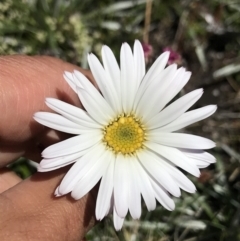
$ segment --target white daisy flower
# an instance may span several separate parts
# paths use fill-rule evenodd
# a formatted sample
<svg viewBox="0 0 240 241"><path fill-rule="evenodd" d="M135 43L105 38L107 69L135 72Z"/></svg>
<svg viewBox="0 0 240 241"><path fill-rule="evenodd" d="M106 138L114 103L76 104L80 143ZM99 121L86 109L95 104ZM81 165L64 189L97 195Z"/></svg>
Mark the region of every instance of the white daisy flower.
<svg viewBox="0 0 240 241"><path fill-rule="evenodd" d="M94 54L88 56L89 66L100 89L100 93L83 74L77 71L64 73L64 77L69 84L79 97L85 109L81 109L53 98L46 98L46 104L58 114L43 112L38 112L33 116L36 121L55 130L77 135L76 136L46 148L42 154L43 158L38 171L42 172L54 170L70 164L74 163L55 192L56 197L70 193L74 199L80 199L86 194L100 181L95 213L98 220L102 220L109 212L113 212L113 219L116 230L121 229L128 210L134 219L139 219L141 215L141 195L148 210L155 210L157 201L168 210L173 210L175 206L172 196L177 197L181 195L180 189L192 193L196 192L195 185L177 168L179 168L199 178L200 173L199 168L203 168L215 162L215 157L202 150L213 148L216 144L208 139L190 134L176 133L176 131L196 122L206 118L216 112L216 105L211 105L186 112L203 94L203 89L198 89L187 94L168 105L167 104L176 96L189 80L191 73L182 68L177 69L175 64L165 68L170 54L166 52L159 56L146 75L143 49L139 41L135 41L133 52L127 43L122 44L120 60L120 68L110 48L104 45L102 49L103 66Z"/></svg>

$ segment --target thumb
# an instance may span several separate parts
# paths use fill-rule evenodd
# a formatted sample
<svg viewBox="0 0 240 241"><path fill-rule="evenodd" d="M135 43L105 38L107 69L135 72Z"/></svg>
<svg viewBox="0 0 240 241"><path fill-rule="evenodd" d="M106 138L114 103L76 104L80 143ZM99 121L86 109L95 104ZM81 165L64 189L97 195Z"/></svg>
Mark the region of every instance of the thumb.
<svg viewBox="0 0 240 241"><path fill-rule="evenodd" d="M49 173L37 173L32 177L22 182L10 189L4 192L0 196L0 211L1 215L0 224L0 240L11 240L20 241L28 239L33 240L64 241L64 240L73 241L78 241L82 239L86 233L95 223L95 210L96 190L93 190L81 199L77 201L68 196L57 198L53 196L53 190L56 188L66 171L66 167Z"/></svg>

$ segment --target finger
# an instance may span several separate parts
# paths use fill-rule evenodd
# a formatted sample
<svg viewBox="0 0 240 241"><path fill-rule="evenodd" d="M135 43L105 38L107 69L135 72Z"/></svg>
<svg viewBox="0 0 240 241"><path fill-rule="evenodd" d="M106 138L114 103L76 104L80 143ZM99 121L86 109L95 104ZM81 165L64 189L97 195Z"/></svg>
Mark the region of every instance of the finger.
<svg viewBox="0 0 240 241"><path fill-rule="evenodd" d="M43 57L39 56L35 57L23 56L6 56L4 57L0 57L0 94L1 98L0 107L0 113L4 113L0 119L0 143L6 142L10 143L23 142L28 140L37 134L43 131L44 127L35 122L32 117L35 112L40 111L48 111L48 109L44 102L46 97L53 97L75 105L81 106L80 102L77 96L71 89L64 79L63 74L64 71L73 71L74 69L78 69L89 78L92 79L90 72L52 57Z"/></svg>
<svg viewBox="0 0 240 241"><path fill-rule="evenodd" d="M1 193L16 185L17 184L23 180L19 177L13 172L6 168L4 168L0 170L0 193Z"/></svg>
<svg viewBox="0 0 240 241"><path fill-rule="evenodd" d="M56 131L46 128L46 131L43 132L35 138L27 142L18 144L16 145L2 145L0 148L0 168L3 167L7 166L7 165L21 157L24 157L38 163L40 162L42 158L41 156L41 152L48 146L56 143L60 141L68 138L72 136L68 134Z"/></svg>
<svg viewBox="0 0 240 241"><path fill-rule="evenodd" d="M26 148L28 144L26 144L24 143L17 146L7 146L1 145L0 150L0 168L3 167L4 167L8 164L12 162L20 157L24 155Z"/></svg>
<svg viewBox="0 0 240 241"><path fill-rule="evenodd" d="M56 143L62 140L64 140L72 136L73 135L71 135L53 130L49 129L46 130L46 131L41 134L41 136L36 139L36 144L35 142L33 147L33 145L26 146L26 148L25 152L23 156L38 163L42 160L41 152L47 147ZM0 156L1 158L1 153Z"/></svg>
<svg viewBox="0 0 240 241"><path fill-rule="evenodd" d="M24 157L28 159L32 160L36 162L40 162L41 160L41 153L44 148L40 148L40 146L39 142L32 140L27 142L18 144L19 145L2 145L0 148L0 168L3 167L4 167L21 157ZM55 141L55 142L59 141L59 139Z"/></svg>
<svg viewBox="0 0 240 241"><path fill-rule="evenodd" d="M53 191L57 186L65 173L67 168L61 168L63 169L48 173L35 174L32 178L23 181L16 186L6 191L0 195L0 211L1 215L0 224L0 240L1 240L8 235L13 239L8 240L14 240L15 234L18 240L24 240L24 237L32 237L36 240L60 241L65 240L73 241L81 240L85 234L95 223L94 213L95 207L96 193L91 192L78 201L74 201L70 196L64 196L60 198L56 198L52 195Z"/></svg>

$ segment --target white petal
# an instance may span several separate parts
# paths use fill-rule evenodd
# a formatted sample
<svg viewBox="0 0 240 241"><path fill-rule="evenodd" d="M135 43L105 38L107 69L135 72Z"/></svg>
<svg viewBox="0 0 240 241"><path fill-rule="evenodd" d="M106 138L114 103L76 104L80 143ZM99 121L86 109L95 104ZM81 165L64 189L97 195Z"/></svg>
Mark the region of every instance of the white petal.
<svg viewBox="0 0 240 241"><path fill-rule="evenodd" d="M121 218L117 213L114 207L113 216L114 226L116 230L117 231L121 230L123 225L124 219L125 218Z"/></svg>
<svg viewBox="0 0 240 241"><path fill-rule="evenodd" d="M128 186L129 184L129 201L128 199L129 205L129 211L131 215L134 219L139 219L141 215L141 199L140 188L138 178L139 180L137 171L135 167L135 163L138 162L137 158L135 157L129 157L128 163L129 181Z"/></svg>
<svg viewBox="0 0 240 241"><path fill-rule="evenodd" d="M54 194L57 198L58 197L62 195L59 193L59 186L58 186L55 191Z"/></svg>
<svg viewBox="0 0 240 241"><path fill-rule="evenodd" d="M113 53L109 47L107 46L103 46L102 49L102 55L103 65L105 69L105 70L109 75L115 87L120 104L121 102L121 97L120 78L120 69L115 57Z"/></svg>
<svg viewBox="0 0 240 241"><path fill-rule="evenodd" d="M112 155L110 155L110 151L105 150L103 154L97 159L91 169L87 172L85 174L82 179L80 179L74 188L71 194L72 197L77 200L81 198L89 192L97 183L101 178L105 172L108 167L111 160Z"/></svg>
<svg viewBox="0 0 240 241"><path fill-rule="evenodd" d="M144 91L142 94L140 89L138 92L135 100L136 110L136 115L140 117L143 117L143 121L147 120L149 115L151 116L153 115L152 110L154 105L156 105L156 101L161 95L161 93L165 91L166 88L172 80L176 74L177 72L177 66L178 65L174 64L168 67L163 71L154 79L151 82ZM138 103L137 105L137 99L141 96ZM159 90L159 85L161 85L161 87ZM150 101L149 102L149 97L151 97Z"/></svg>
<svg viewBox="0 0 240 241"><path fill-rule="evenodd" d="M138 181L140 189L140 191L143 197L145 203L149 212L155 209L156 207L156 202L155 198L154 191L150 182L150 180L149 176L140 164L138 160L137 159L135 163L134 163L136 171L137 174L138 172Z"/></svg>
<svg viewBox="0 0 240 241"><path fill-rule="evenodd" d="M158 128L167 124L173 121L183 114L186 110L190 108L202 95L203 94L203 90L202 89L198 89L191 92L180 98L168 106L162 111L151 119L151 120L146 123L146 126L151 129L153 129Z"/></svg>
<svg viewBox="0 0 240 241"><path fill-rule="evenodd" d="M79 159L74 159L76 160L69 161L68 163L64 163L61 165L54 166L50 168L43 168L39 165L37 168L37 171L40 172L47 172L62 168L63 167L64 167L73 163L77 161Z"/></svg>
<svg viewBox="0 0 240 241"><path fill-rule="evenodd" d="M172 132L183 128L194 123L202 120L208 117L214 113L216 111L217 107L216 105L210 105L194 110L190 111L185 113L175 120L167 125L160 128L158 130L162 132Z"/></svg>
<svg viewBox="0 0 240 241"><path fill-rule="evenodd" d="M75 70L74 73L74 75L78 80L83 87L84 88L77 88L78 96L79 94L79 90L81 94L83 93L91 98L87 102L91 101L91 103L95 103L95 108L100 107L98 108L102 109L106 116L112 116L116 115L112 108L109 104L103 97L99 92L85 76L80 72ZM83 103L83 105L86 109L89 114L90 114L89 105ZM83 101L80 94L80 96L79 97L81 101ZM83 91L85 90L86 92Z"/></svg>
<svg viewBox="0 0 240 241"><path fill-rule="evenodd" d="M85 174L90 170L95 163L95 162L99 160L100 156L104 153L104 148L99 144L98 144L93 147L83 156L74 164L64 177L61 183L59 188L59 192L63 195L68 193L72 191L78 181L82 179Z"/></svg>
<svg viewBox="0 0 240 241"><path fill-rule="evenodd" d="M193 193L197 190L196 189L193 183L180 171L174 166L170 163L164 158L154 153L151 153L153 157L157 160L158 160L158 165L168 173L174 180L176 184L177 185L182 189L188 192ZM160 184L162 187L161 183Z"/></svg>
<svg viewBox="0 0 240 241"><path fill-rule="evenodd" d="M70 155L58 157L56 158L44 159L41 161L39 166L38 169L39 172L44 172L61 168L62 167L70 164L77 161L82 155L84 155L87 150L84 151L75 153Z"/></svg>
<svg viewBox="0 0 240 241"><path fill-rule="evenodd" d="M90 68L97 83L104 97L113 109L119 112L121 111L120 101L118 97L117 96L117 92L112 80L109 75L108 72L106 72L101 64L97 58L94 54L90 54L89 56L88 54L88 61Z"/></svg>
<svg viewBox="0 0 240 241"><path fill-rule="evenodd" d="M146 74L141 83L137 92L134 102L134 109L136 112L137 106L139 105L140 99L141 101L143 95L146 91L148 89L149 85L156 85L153 83L158 83L158 87L157 90L159 90L159 82L160 84L162 80L163 82L165 79L164 77L170 73L173 68L177 68L175 64L164 69L167 63L169 56L169 52L164 52L163 54L158 57L158 58L154 63ZM142 101L142 102L141 108L145 107L143 106L145 102ZM156 91L155 89L154 94ZM151 95L149 96L152 96L152 92ZM140 110L137 111L140 112ZM138 109L140 108L139 106Z"/></svg>
<svg viewBox="0 0 240 241"><path fill-rule="evenodd" d="M135 70L133 55L130 46L126 43L124 43L121 48L120 58L121 72L121 93L122 105L123 109L126 114L131 114L133 103L137 89L136 73Z"/></svg>
<svg viewBox="0 0 240 241"><path fill-rule="evenodd" d="M160 184L169 192L174 196L179 197L181 194L179 187L178 187L173 179L169 174L169 173L165 171L165 170L159 161L157 160L155 155L145 149L146 150L140 151L137 154L137 155L141 163L148 172L149 175Z"/></svg>
<svg viewBox="0 0 240 241"><path fill-rule="evenodd" d="M129 181L128 165L128 161L126 157L120 154L118 154L116 160L114 174L114 200L118 216L122 217L123 218L125 217L128 211L128 193L129 187L128 189L129 184L128 179Z"/></svg>
<svg viewBox="0 0 240 241"><path fill-rule="evenodd" d="M46 98L46 103L48 107L70 120L76 123L85 127L94 128L101 128L101 125L100 125L96 122L88 115L86 111L82 110L82 109L64 102L57 99L51 98Z"/></svg>
<svg viewBox="0 0 240 241"><path fill-rule="evenodd" d="M195 150L185 149L181 149L179 150L188 157L191 158L195 159L202 160L209 163L214 163L216 162L216 158L212 155L207 152L205 152L201 150Z"/></svg>
<svg viewBox="0 0 240 241"><path fill-rule="evenodd" d="M41 124L53 129L63 132L71 134L82 134L90 131L92 131L84 127L69 120L64 117L57 114L46 112L38 112L34 114L33 118L38 122Z"/></svg>
<svg viewBox="0 0 240 241"><path fill-rule="evenodd" d="M199 168L205 168L209 166L211 164L208 162L204 162L206 161L196 159L192 159L192 162L196 164L198 167Z"/></svg>
<svg viewBox="0 0 240 241"><path fill-rule="evenodd" d="M145 106L142 110L143 122L145 122L149 120L157 114L162 110L163 104L161 104L165 102L164 99L167 98L169 91L172 87L176 81L180 81L185 72L184 68L175 69L178 67L176 65L172 65L168 67L168 68L161 72L161 74L165 73L168 69L169 73L164 76L159 76L159 79L157 78L156 79L156 83L155 85L148 88L148 95L151 96L151 101L147 101L147 97L145 97L145 101L148 103L141 103ZM161 86L159 89L159 82ZM161 78L161 80L160 81L158 80ZM143 97L144 99L144 94Z"/></svg>
<svg viewBox="0 0 240 241"><path fill-rule="evenodd" d="M166 65L169 58L170 52L164 52L159 56L150 68L146 74L141 84L141 88L146 88L146 86L150 84L152 80L158 76L162 72Z"/></svg>
<svg viewBox="0 0 240 241"><path fill-rule="evenodd" d="M145 61L143 48L139 40L135 40L134 47L134 49L133 53L135 66L136 75L137 87L138 88L145 74Z"/></svg>
<svg viewBox="0 0 240 241"><path fill-rule="evenodd" d="M154 191L155 191L155 195L158 201L162 206L168 210L172 211L173 209L174 211L175 205L175 204L171 197L169 195L165 190L165 189L161 187L161 186L151 179L151 183Z"/></svg>
<svg viewBox="0 0 240 241"><path fill-rule="evenodd" d="M113 118L114 120L115 115L111 108L103 98L104 97L97 98L92 95L91 95L86 91L83 89L79 89L78 87L78 92L79 98L80 98L82 103L89 114L95 121L103 125L107 125Z"/></svg>
<svg viewBox="0 0 240 241"><path fill-rule="evenodd" d="M169 101L173 99L187 83L189 80L191 76L191 72L185 71L183 75L176 76L172 82L170 86L169 85L167 89L165 92L162 97L161 101L159 102L158 107L159 111L161 111Z"/></svg>
<svg viewBox="0 0 240 241"><path fill-rule="evenodd" d="M179 187L185 191L190 193L194 193L196 192L196 188L192 182L181 172L176 168L174 167L172 167L172 176L175 181Z"/></svg>
<svg viewBox="0 0 240 241"><path fill-rule="evenodd" d="M158 156L159 159L158 159L162 166L171 176L174 179L176 184L182 189L190 193L195 193L196 189L193 183L180 171L170 163L167 162L166 159L162 158Z"/></svg>
<svg viewBox="0 0 240 241"><path fill-rule="evenodd" d="M114 196L112 191L112 197L111 195L110 203L108 203L108 208L107 208L105 216L106 216L113 213L114 203Z"/></svg>
<svg viewBox="0 0 240 241"><path fill-rule="evenodd" d="M189 158L180 151L178 149L161 145L151 142L145 142L144 145L145 145L150 149L159 154L171 162L175 165L179 167L193 175L197 177L201 176L200 175L200 172L196 165L194 165Z"/></svg>
<svg viewBox="0 0 240 241"><path fill-rule="evenodd" d="M174 171L173 177L176 182L181 189L189 193L194 193L196 192L196 188L195 186L190 179L189 179L180 171L178 169L174 167L175 170Z"/></svg>
<svg viewBox="0 0 240 241"><path fill-rule="evenodd" d="M91 82L80 72L75 70L74 72L74 76L78 79L79 83L81 84L83 88L80 87L79 89L83 89L87 91L87 92L92 98L97 103L105 108L109 113L116 109L117 108L113 108L113 110L109 104L108 100L104 98ZM111 92L112 94L115 92ZM102 66L101 68L103 68ZM106 83L105 84L106 86Z"/></svg>
<svg viewBox="0 0 240 241"><path fill-rule="evenodd" d="M71 72L69 72L65 71L63 76L64 78L72 89L73 89L74 92L77 93L76 84L73 77Z"/></svg>
<svg viewBox="0 0 240 241"><path fill-rule="evenodd" d="M206 138L189 134L175 133L160 133L152 131L152 132L148 134L147 139L153 142L155 142L163 145L181 148L194 149L210 149L214 147L215 147L215 143L212 141Z"/></svg>
<svg viewBox="0 0 240 241"><path fill-rule="evenodd" d="M105 217L109 210L109 206L111 202L111 200L113 189L113 181L115 162L115 157L113 153L112 154L112 155L110 163L107 170L106 171L102 178L99 189L97 197L96 208L96 216L97 220L101 220Z"/></svg>
<svg viewBox="0 0 240 241"><path fill-rule="evenodd" d="M110 200L110 203L106 204L108 205L108 209L107 207L105 215L106 216L113 213L114 200L114 196L113 192L112 192Z"/></svg>
<svg viewBox="0 0 240 241"><path fill-rule="evenodd" d="M92 146L98 142L102 139L102 134L99 130L95 132L72 137L68 139L52 145L47 148L42 152L42 156L47 159L48 158L54 158L76 153L76 152L80 152Z"/></svg>

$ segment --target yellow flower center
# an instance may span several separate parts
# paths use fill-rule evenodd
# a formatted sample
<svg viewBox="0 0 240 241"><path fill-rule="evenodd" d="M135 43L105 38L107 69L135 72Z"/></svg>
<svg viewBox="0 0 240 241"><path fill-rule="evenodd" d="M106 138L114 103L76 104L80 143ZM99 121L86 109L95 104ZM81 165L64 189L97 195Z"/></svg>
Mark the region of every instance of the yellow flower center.
<svg viewBox="0 0 240 241"><path fill-rule="evenodd" d="M119 117L118 119L111 123L106 127L105 126L104 135L104 141L115 153L130 154L141 148L142 148L145 134L143 126L132 116L126 116L128 117L122 116L124 117Z"/></svg>

